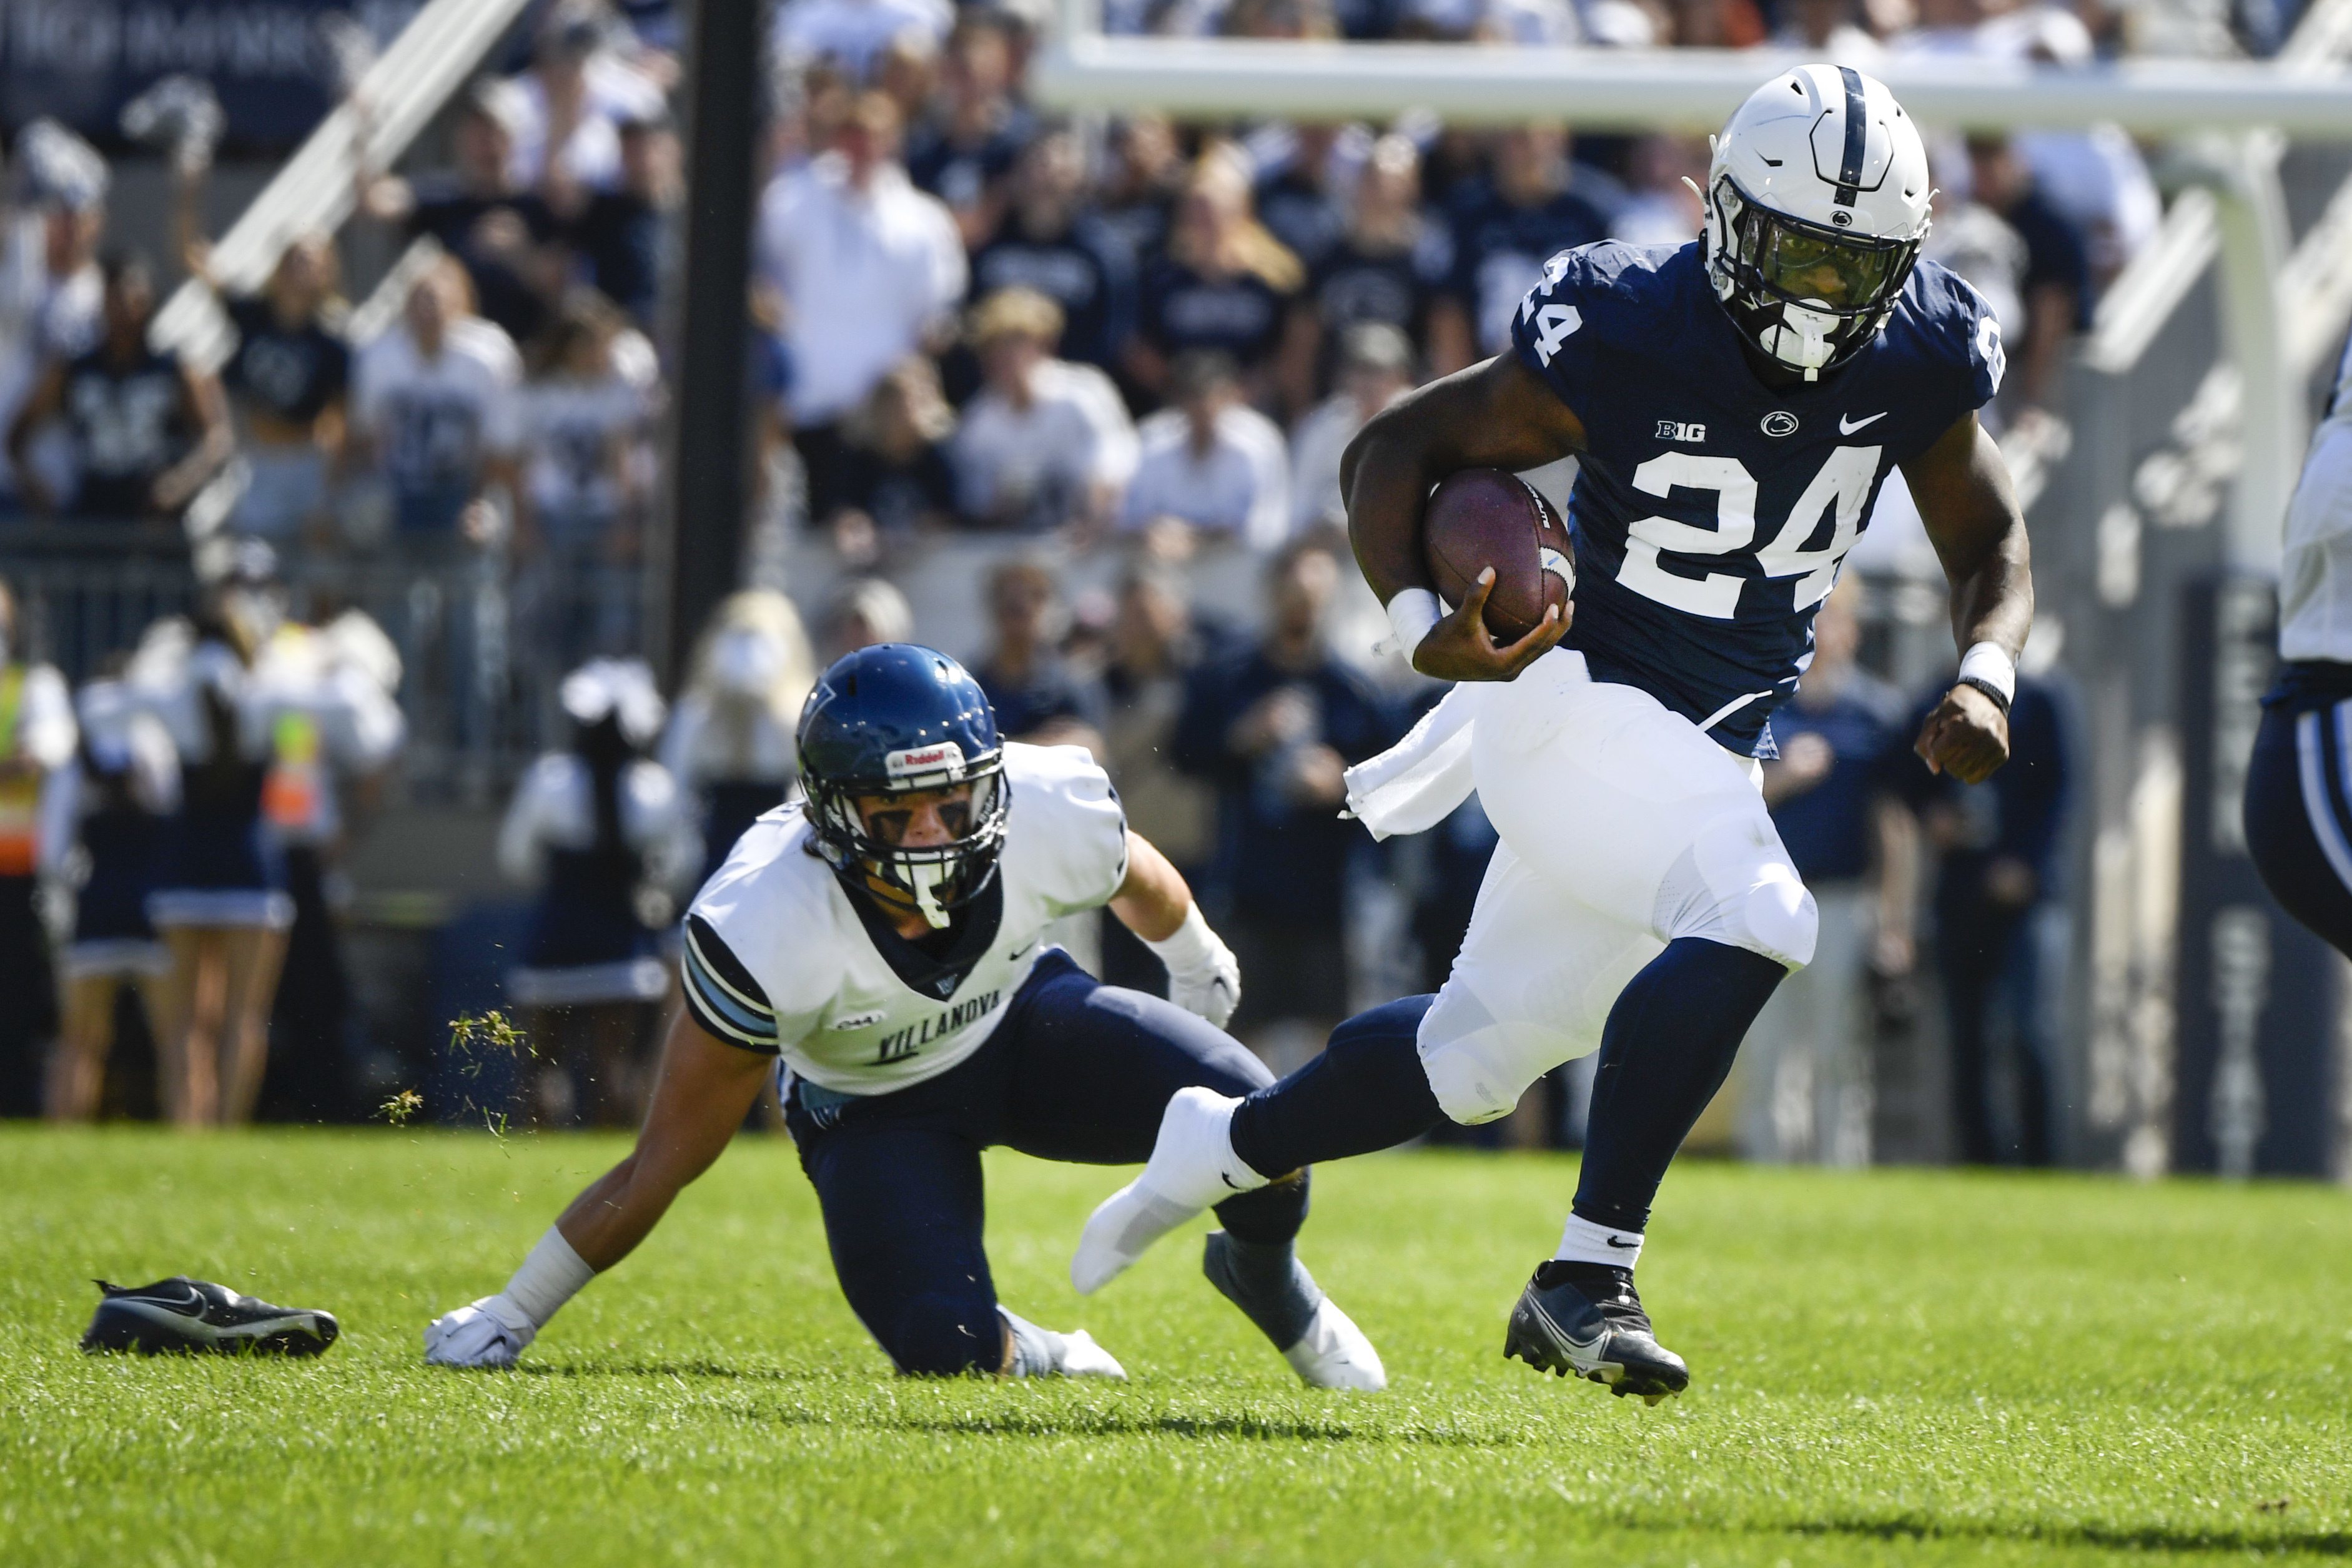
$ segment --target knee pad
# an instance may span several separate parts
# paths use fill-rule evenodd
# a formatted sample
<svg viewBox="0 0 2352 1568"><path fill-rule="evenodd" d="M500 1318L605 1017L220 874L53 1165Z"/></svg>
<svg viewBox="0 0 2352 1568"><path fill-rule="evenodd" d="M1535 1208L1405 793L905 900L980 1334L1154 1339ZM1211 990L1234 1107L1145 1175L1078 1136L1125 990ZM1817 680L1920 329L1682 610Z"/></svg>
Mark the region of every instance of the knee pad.
<svg viewBox="0 0 2352 1568"><path fill-rule="evenodd" d="M1818 909L1761 810L1755 814L1738 813L1703 829L1661 885L1656 927L1666 940L1696 937L1747 949L1796 970L1811 961L1818 935Z"/></svg>
<svg viewBox="0 0 2352 1568"><path fill-rule="evenodd" d="M1433 1094L1444 1114L1460 1125L1476 1125L1509 1115L1533 1081L1572 1052L1564 1038L1525 1025L1494 1019L1475 999L1456 988L1450 988L1429 1011L1420 1039L1420 1060Z"/></svg>
<svg viewBox="0 0 2352 1568"><path fill-rule="evenodd" d="M906 1301L883 1345L902 1375L951 1376L976 1371L994 1373L1004 1364L1004 1328L992 1301L980 1295L924 1293Z"/></svg>

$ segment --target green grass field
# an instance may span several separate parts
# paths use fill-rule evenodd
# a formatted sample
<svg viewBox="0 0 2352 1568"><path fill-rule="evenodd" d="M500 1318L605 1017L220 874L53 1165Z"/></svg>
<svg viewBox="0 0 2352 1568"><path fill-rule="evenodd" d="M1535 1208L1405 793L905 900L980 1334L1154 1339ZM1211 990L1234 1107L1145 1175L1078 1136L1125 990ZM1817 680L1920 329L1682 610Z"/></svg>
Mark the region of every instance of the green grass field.
<svg viewBox="0 0 2352 1568"><path fill-rule="evenodd" d="M1500 1359L1501 1322L1526 1271L1556 1235L1574 1163L1542 1157L1389 1155L1320 1171L1305 1256L1384 1352L1393 1387L1375 1397L1309 1393L1198 1276L1198 1231L1181 1236L1096 1300L1076 1299L1064 1274L1069 1241L1114 1173L993 1159L992 1249L1006 1301L1051 1327L1087 1326L1127 1364L1127 1385L896 1380L835 1293L809 1191L782 1141L740 1144L631 1261L571 1305L513 1375L452 1375L421 1365L418 1331L433 1312L494 1290L564 1197L623 1148L614 1139L376 1132L208 1136L0 1134L0 1563L916 1563L969 1568L993 1563L2059 1563L2352 1553L2352 1203L2334 1190L1888 1173L1854 1176L1684 1165L1670 1178L1642 1275L1663 1334L1694 1366L1691 1394L1653 1410ZM100 1275L130 1283L184 1270L341 1315L344 1340L316 1364L86 1358L74 1349Z"/></svg>

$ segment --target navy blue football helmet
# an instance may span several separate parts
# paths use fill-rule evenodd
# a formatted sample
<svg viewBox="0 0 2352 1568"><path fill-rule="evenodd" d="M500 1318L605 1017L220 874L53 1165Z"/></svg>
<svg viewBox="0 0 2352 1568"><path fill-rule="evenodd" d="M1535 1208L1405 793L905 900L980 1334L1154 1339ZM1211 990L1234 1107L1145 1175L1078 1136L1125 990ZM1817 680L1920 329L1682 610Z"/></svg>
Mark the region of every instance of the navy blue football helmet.
<svg viewBox="0 0 2352 1568"><path fill-rule="evenodd" d="M991 705L976 681L957 661L934 650L911 643L882 643L845 655L824 673L806 703L797 729L797 748L814 847L840 873L863 873L900 895L935 928L948 925L952 912L983 892L996 870L1010 803L1003 775L1003 750ZM949 788L970 783L971 803L958 836L943 844L913 848L888 842L869 831L856 798Z"/></svg>

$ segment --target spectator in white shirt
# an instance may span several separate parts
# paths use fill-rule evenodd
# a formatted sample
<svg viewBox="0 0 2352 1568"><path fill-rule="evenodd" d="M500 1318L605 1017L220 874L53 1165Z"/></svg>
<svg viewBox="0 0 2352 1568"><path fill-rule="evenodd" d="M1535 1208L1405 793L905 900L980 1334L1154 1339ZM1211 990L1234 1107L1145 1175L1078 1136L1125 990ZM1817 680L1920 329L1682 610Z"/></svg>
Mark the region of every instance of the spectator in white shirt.
<svg viewBox="0 0 2352 1568"><path fill-rule="evenodd" d="M773 35L775 50L785 66L827 60L854 80L868 80L877 58L903 34L916 32L936 46L945 38L954 16L954 8L945 0L790 0L777 8Z"/></svg>
<svg viewBox="0 0 2352 1568"><path fill-rule="evenodd" d="M470 283L461 264L446 257L420 277L408 298L402 320L362 351L356 367L353 419L356 447L373 456L389 489L394 524L403 534L414 537L446 536L459 529L473 542L484 542L498 529L485 494L496 484L515 495L515 457L520 443L520 361L511 340L496 326L474 314Z"/></svg>
<svg viewBox="0 0 2352 1568"><path fill-rule="evenodd" d="M1181 355L1171 371L1170 388L1176 406L1153 414L1139 426L1140 456L1120 515L1124 529L1162 531L1173 525L1183 532L1219 535L1260 550L1278 547L1289 532L1290 511L1287 455L1280 429L1243 402L1237 371L1230 357L1211 350Z"/></svg>
<svg viewBox="0 0 2352 1568"><path fill-rule="evenodd" d="M1114 384L1101 370L1053 357L1065 323L1062 309L1041 292L1012 287L989 295L973 312L968 335L982 362L986 385L968 406L951 451L961 512L968 521L1033 533L1072 525L1089 530L1108 524L1138 461L1136 433Z"/></svg>
<svg viewBox="0 0 2352 1568"><path fill-rule="evenodd" d="M913 188L898 159L901 122L896 100L876 90L861 94L835 136L835 149L774 180L761 200L761 271L786 308L782 335L796 371L788 405L812 491L828 488L840 452L835 422L864 401L878 381L904 358L940 340L967 283L965 255L952 219L942 204Z"/></svg>
<svg viewBox="0 0 2352 1568"><path fill-rule="evenodd" d="M509 173L517 188L546 187L564 205L576 193L615 189L621 179L620 125L660 120L667 105L658 84L621 59L610 47L615 19L593 0L564 0L549 11L538 32L531 68L514 79L509 101L511 141Z"/></svg>
<svg viewBox="0 0 2352 1568"><path fill-rule="evenodd" d="M34 389L45 361L75 359L95 347L100 335L103 287L96 255L105 224L109 171L95 148L51 120L40 120L25 128L16 140L17 203L0 212L0 430L5 430ZM36 445L32 465L55 490L70 490L73 457L62 431L43 447ZM16 489L13 470L0 454L0 496Z"/></svg>
<svg viewBox="0 0 2352 1568"><path fill-rule="evenodd" d="M1795 0L1780 9L1780 25L1768 47L1784 50L1803 50L1811 57L1871 72L1882 68L1886 48L1861 25L1859 0Z"/></svg>
<svg viewBox="0 0 2352 1568"><path fill-rule="evenodd" d="M1303 532L1326 524L1345 524L1346 508L1340 483L1341 461L1346 447L1363 424L1415 384L1411 344L1401 330L1388 323L1368 322L1350 328L1343 335L1335 377L1337 391L1302 419L1291 445L1292 531Z"/></svg>
<svg viewBox="0 0 2352 1568"><path fill-rule="evenodd" d="M2083 236L2094 283L2103 287L2152 239L2162 216L2162 202L2136 144L2114 124L2099 124L2082 130L2048 128L2021 131L2013 140L2045 198ZM2081 68L2094 59L2093 39L2079 16L2061 5L1987 4L1987 0L1923 0L1918 26L1890 40L1892 56L1968 56Z"/></svg>
<svg viewBox="0 0 2352 1568"><path fill-rule="evenodd" d="M520 390L520 422L530 514L541 539L560 559L579 559L594 551L616 561L629 558L637 510L649 486L643 441L656 395L649 378L620 344L625 335L635 339L612 303L584 288L567 298L548 340L545 367Z"/></svg>

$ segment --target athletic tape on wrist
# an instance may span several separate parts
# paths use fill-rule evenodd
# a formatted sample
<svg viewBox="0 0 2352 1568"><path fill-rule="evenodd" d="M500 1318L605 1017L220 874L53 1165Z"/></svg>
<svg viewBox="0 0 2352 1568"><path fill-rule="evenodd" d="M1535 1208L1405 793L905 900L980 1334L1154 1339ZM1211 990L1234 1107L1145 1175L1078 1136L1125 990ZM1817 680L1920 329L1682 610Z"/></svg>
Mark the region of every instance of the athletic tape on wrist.
<svg viewBox="0 0 2352 1568"><path fill-rule="evenodd" d="M2016 663L2004 649L1990 641L1976 643L1965 653L1960 663L1957 679L1961 682L1981 681L1999 692L2004 703L2013 700L2016 676Z"/></svg>
<svg viewBox="0 0 2352 1568"><path fill-rule="evenodd" d="M1409 657L1444 614L1442 607L1433 591L1423 588L1410 588L1400 591L1387 602L1386 609L1392 634L1382 651L1394 651Z"/></svg>
<svg viewBox="0 0 2352 1568"><path fill-rule="evenodd" d="M593 1277L594 1270L583 1261L557 1228L551 1225L509 1281L503 1294L529 1317L534 1327L541 1327Z"/></svg>
<svg viewBox="0 0 2352 1568"><path fill-rule="evenodd" d="M1217 941L1196 902L1189 907L1183 923L1169 936L1157 940L1145 939L1145 946L1156 955L1172 976L1206 968L1213 963Z"/></svg>

